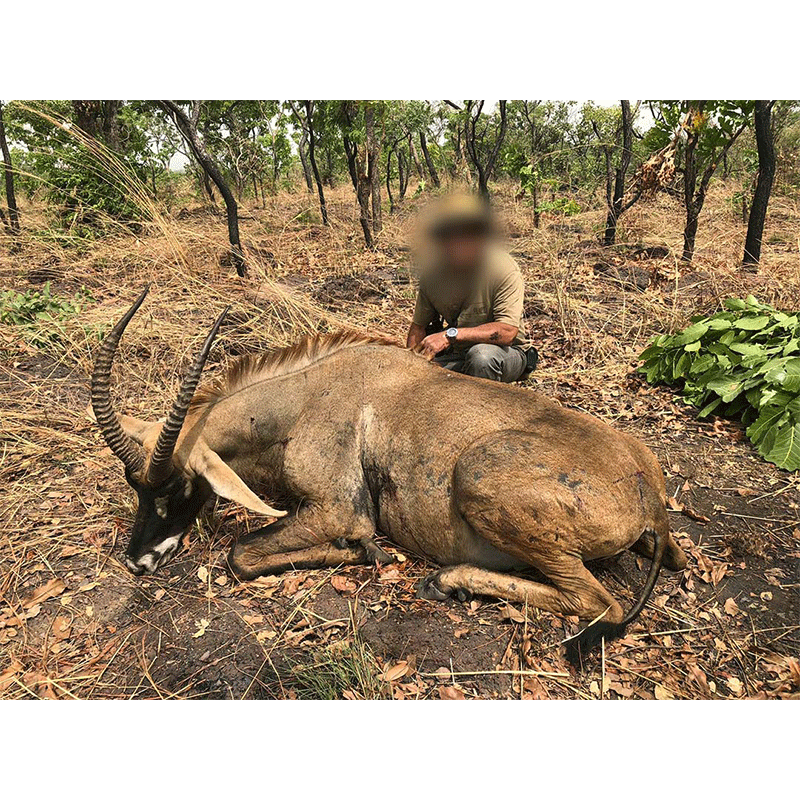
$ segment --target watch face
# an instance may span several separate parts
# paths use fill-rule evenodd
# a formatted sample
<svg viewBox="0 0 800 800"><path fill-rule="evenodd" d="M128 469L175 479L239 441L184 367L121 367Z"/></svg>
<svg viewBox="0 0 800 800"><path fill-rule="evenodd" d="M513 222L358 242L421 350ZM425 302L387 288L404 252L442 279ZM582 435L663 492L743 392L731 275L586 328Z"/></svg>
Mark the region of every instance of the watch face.
<svg viewBox="0 0 800 800"><path fill-rule="evenodd" d="M446 332L446 337L454 339L457 335L457 329L455 328L449 328Z"/></svg>

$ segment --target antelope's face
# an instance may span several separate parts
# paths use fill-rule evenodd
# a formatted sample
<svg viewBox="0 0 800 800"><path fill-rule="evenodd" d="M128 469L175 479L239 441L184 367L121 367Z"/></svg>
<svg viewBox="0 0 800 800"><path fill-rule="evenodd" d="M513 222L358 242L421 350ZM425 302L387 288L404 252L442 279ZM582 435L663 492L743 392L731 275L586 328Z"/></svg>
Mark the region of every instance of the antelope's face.
<svg viewBox="0 0 800 800"><path fill-rule="evenodd" d="M167 482L155 488L139 482L126 471L126 479L138 496L138 507L124 561L129 570L135 575L150 574L172 559L180 547L182 538L196 518L209 494L203 487L196 485L177 472Z"/></svg>
<svg viewBox="0 0 800 800"><path fill-rule="evenodd" d="M205 362L227 310L218 317L196 358L185 374L180 392L164 422L148 423L115 412L111 404L109 384L113 359L123 332L147 295L147 288L105 338L97 351L92 376L91 398L93 412L101 432L109 447L125 466L125 478L138 495L138 509L124 560L129 570L135 574L151 573L171 559L178 549L182 538L212 493L241 504L257 513L280 518L287 513L272 508L257 497L219 455L197 440L191 450L192 462L185 470L173 459L175 449Z"/></svg>

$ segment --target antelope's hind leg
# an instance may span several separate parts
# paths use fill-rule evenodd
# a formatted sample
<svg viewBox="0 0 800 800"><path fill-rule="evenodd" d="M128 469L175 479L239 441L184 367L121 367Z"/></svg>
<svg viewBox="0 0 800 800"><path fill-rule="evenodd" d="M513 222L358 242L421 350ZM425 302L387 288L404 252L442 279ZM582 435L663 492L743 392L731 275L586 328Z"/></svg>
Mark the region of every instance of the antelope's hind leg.
<svg viewBox="0 0 800 800"><path fill-rule="evenodd" d="M425 578L418 587L418 596L426 599L439 600L452 595L461 596L482 595L504 599L546 611L566 615L576 615L584 619L592 620L602 615L607 622L619 622L623 615L621 606L592 575L579 559L571 559L560 566L557 578L553 576L556 586L546 585L532 580L485 569L466 564L446 567Z"/></svg>

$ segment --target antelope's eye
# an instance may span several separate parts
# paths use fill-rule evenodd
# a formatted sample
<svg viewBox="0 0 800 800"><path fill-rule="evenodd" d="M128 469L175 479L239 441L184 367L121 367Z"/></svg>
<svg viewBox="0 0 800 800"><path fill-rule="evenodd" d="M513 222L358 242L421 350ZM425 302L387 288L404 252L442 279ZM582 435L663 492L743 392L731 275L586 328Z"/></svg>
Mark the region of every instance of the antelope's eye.
<svg viewBox="0 0 800 800"><path fill-rule="evenodd" d="M168 510L169 496L165 496L163 497L158 497L154 499L155 510L159 517L163 518L167 518Z"/></svg>

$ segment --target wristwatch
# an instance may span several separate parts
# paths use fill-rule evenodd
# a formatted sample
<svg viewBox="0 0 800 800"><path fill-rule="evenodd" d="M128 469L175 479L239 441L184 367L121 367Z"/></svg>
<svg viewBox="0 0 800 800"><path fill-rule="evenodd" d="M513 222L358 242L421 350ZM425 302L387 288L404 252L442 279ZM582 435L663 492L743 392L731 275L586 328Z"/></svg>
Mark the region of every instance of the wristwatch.
<svg viewBox="0 0 800 800"><path fill-rule="evenodd" d="M451 347L455 343L458 333L458 329L454 327L450 327L445 331L445 335L448 342Z"/></svg>

